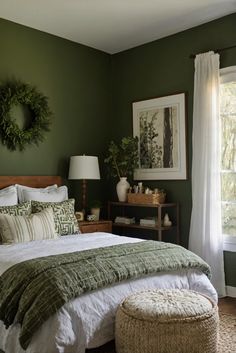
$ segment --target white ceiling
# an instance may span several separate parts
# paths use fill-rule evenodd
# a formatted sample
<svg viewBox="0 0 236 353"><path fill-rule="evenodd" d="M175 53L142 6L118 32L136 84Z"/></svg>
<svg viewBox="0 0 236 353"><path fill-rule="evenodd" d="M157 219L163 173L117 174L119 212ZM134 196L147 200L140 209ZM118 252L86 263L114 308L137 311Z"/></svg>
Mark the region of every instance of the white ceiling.
<svg viewBox="0 0 236 353"><path fill-rule="evenodd" d="M231 13L236 12L236 0L0 0L0 17L49 33L83 44L102 50L111 54L173 34Z"/></svg>

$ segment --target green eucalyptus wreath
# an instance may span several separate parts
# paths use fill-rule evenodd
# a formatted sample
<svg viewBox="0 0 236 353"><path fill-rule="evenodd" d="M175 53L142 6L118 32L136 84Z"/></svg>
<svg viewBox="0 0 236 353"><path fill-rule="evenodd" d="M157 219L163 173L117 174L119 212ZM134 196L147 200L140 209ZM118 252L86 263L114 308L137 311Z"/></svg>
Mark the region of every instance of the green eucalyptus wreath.
<svg viewBox="0 0 236 353"><path fill-rule="evenodd" d="M15 150L18 148L23 151L26 145L33 144L37 144L44 139L44 132L49 130L49 126L51 122L52 113L48 105L48 99L41 93L37 91L35 87L18 81L8 82L0 87L0 135L3 144L7 146L11 150ZM20 129L15 120L11 118L11 108L14 106L19 104L25 106L29 109L31 121L26 129Z"/></svg>

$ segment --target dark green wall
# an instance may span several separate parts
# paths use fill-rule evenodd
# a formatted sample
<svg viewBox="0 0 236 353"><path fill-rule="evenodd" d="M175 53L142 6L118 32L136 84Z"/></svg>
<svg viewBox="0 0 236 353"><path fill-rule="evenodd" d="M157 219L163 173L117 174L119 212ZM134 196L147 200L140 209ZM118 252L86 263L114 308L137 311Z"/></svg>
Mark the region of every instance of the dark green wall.
<svg viewBox="0 0 236 353"><path fill-rule="evenodd" d="M234 252L225 252L224 255L224 263L225 269L226 281L227 285L234 287L236 287L236 253Z"/></svg>
<svg viewBox="0 0 236 353"><path fill-rule="evenodd" d="M49 104L54 114L54 118L50 132L45 134L45 141L37 147L30 146L23 152L11 152L0 143L0 175L61 175L67 178L69 157L75 154L92 154L102 156L109 139L110 123L110 90L110 63L111 59L110 55L70 41L0 19L0 46L1 50L0 61L0 82L8 79L15 78L34 85L45 95L49 98ZM103 181L95 181L90 183L96 197L101 197ZM79 190L79 184L71 181L72 186Z"/></svg>
<svg viewBox="0 0 236 353"><path fill-rule="evenodd" d="M192 53L196 53L229 46L236 44L236 13L234 14L217 20L168 37L113 55L112 59L113 113L116 123L113 127L113 134L118 140L122 135L132 134L132 101L141 100L171 94L178 92L187 92L188 97L187 120L187 136L188 168L189 178L185 181L165 181L147 182L150 186L164 188L167 190L168 199L172 201L179 201L181 205L181 230L182 244L187 247L188 241L189 229L191 210L191 181L190 177L191 171L191 146L193 99L194 67L194 61L188 57ZM221 67L236 65L236 48L221 53ZM231 267L227 260L227 284L236 286L236 278L232 268L236 268L236 254L231 254L230 261Z"/></svg>

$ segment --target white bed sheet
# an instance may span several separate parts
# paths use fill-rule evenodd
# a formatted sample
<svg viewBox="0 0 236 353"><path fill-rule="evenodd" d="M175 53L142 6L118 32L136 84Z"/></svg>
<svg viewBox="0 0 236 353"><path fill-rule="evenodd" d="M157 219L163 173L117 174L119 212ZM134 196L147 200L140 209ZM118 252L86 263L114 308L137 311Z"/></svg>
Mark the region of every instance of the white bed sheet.
<svg viewBox="0 0 236 353"><path fill-rule="evenodd" d="M217 301L217 293L206 276L198 270L182 270L184 271L162 272L157 275L143 277L135 280L127 281L85 294L71 301L63 306L58 312L45 322L34 336L26 352L21 348L18 341L19 333L19 325L12 325L7 331L0 320L0 348L9 353L84 353L86 348L94 348L102 345L114 338L114 323L115 313L118 305L125 297L131 293L145 289L162 288L182 288L195 290ZM0 275L10 267L15 264L33 258L55 254L66 253L122 243L142 241L141 239L122 237L106 233L92 233L90 234L84 234L67 236L52 240L46 240L0 246Z"/></svg>

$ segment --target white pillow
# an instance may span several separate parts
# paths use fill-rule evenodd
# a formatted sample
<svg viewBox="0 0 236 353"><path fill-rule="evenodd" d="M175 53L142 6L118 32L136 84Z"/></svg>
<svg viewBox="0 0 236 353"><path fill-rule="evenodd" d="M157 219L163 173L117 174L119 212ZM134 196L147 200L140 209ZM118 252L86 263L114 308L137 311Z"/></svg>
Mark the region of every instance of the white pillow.
<svg viewBox="0 0 236 353"><path fill-rule="evenodd" d="M18 204L17 194L17 190L15 186L16 185L11 185L13 186L10 186L0 190L0 206L13 206Z"/></svg>
<svg viewBox="0 0 236 353"><path fill-rule="evenodd" d="M24 196L23 192L26 191L36 191L38 193L45 191L49 191L57 189L57 185L56 184L49 186L45 188L35 188L24 186L25 185L16 184L15 186L17 190L17 192L19 203L25 202Z"/></svg>
<svg viewBox="0 0 236 353"><path fill-rule="evenodd" d="M27 189L22 190L22 198L24 201L31 201L50 202L60 202L64 201L68 199L68 191L67 186L62 186L57 188L52 189L36 190L25 190Z"/></svg>
<svg viewBox="0 0 236 353"><path fill-rule="evenodd" d="M34 240L53 239L59 237L55 230L55 225L53 212L52 208L47 208L41 212L27 216L15 216L4 214L0 214L0 232L2 239L2 243L14 243L25 242Z"/></svg>

